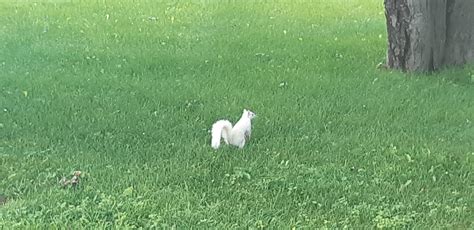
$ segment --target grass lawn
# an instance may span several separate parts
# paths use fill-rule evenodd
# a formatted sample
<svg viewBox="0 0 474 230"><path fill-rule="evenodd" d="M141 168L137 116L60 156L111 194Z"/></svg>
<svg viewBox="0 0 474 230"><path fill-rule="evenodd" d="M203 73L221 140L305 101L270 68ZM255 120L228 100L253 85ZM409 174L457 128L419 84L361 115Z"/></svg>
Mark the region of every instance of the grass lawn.
<svg viewBox="0 0 474 230"><path fill-rule="evenodd" d="M474 228L474 181L474 65L444 71L431 75L406 75L375 68L385 58L386 34L382 0L361 0L197 1L94 0L30 1L0 0L0 228L100 228L266 228L274 229L309 228L446 228L461 229ZM215 152L210 146L209 128L216 119L226 118L235 123L245 107L258 114L253 124L252 140L242 151L227 145ZM75 169L84 173L77 187L62 188L58 182L63 176L70 177Z"/></svg>

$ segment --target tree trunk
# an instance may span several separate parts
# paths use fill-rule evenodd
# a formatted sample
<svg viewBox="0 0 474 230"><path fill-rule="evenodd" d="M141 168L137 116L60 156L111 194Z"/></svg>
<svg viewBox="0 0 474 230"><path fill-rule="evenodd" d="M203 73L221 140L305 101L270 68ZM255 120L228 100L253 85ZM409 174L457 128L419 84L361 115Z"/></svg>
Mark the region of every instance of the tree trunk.
<svg viewBox="0 0 474 230"><path fill-rule="evenodd" d="M446 65L462 65L474 60L474 0L384 0L388 37L387 64L389 68L399 69L405 71L420 71L425 72L437 70Z"/></svg>

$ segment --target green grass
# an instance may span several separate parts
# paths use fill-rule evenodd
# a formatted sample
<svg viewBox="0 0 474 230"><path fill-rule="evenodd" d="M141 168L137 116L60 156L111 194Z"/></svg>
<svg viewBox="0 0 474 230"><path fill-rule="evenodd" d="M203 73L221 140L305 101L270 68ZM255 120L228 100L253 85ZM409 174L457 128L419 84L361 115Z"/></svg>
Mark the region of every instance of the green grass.
<svg viewBox="0 0 474 230"><path fill-rule="evenodd" d="M376 69L376 65L384 60L386 41L383 5L379 0L253 1L243 4L236 1L112 1L74 0L32 4L25 1L1 1L0 6L0 194L8 201L0 207L0 228L122 228L157 227L186 229L191 228L335 228L473 228L474 90L474 69L472 65L429 75L408 75ZM253 139L242 151L228 146L213 152L210 146L209 128L216 119L225 118L236 121L244 107L257 113L253 128ZM63 176L70 176L73 170L81 170L85 175L76 189L59 187L58 180Z"/></svg>

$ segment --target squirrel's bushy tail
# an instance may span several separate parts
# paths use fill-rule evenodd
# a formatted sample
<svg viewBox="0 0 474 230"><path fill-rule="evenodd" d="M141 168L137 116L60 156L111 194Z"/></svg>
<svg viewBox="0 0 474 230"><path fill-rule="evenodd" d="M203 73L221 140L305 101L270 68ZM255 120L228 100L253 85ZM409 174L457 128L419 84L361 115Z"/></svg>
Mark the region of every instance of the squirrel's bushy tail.
<svg viewBox="0 0 474 230"><path fill-rule="evenodd" d="M212 138L211 143L212 148L216 149L220 147L219 146L221 141L221 135L222 137L226 143L228 143L228 139L231 131L232 129L232 125L229 121L225 120L219 120L213 124L211 131Z"/></svg>

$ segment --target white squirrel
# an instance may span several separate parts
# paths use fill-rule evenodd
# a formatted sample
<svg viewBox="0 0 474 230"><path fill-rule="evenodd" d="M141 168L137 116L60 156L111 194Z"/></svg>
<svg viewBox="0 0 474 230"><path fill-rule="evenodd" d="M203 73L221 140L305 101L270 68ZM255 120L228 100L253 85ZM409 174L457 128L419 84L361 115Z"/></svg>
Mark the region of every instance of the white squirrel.
<svg viewBox="0 0 474 230"><path fill-rule="evenodd" d="M211 133L212 137L211 144L212 148L216 149L220 147L221 137L223 138L225 143L228 144L234 145L240 148L244 147L246 140L250 139L251 131L251 120L257 115L251 111L244 109L242 115L240 119L234 126L227 120L220 120L214 123L212 127Z"/></svg>

